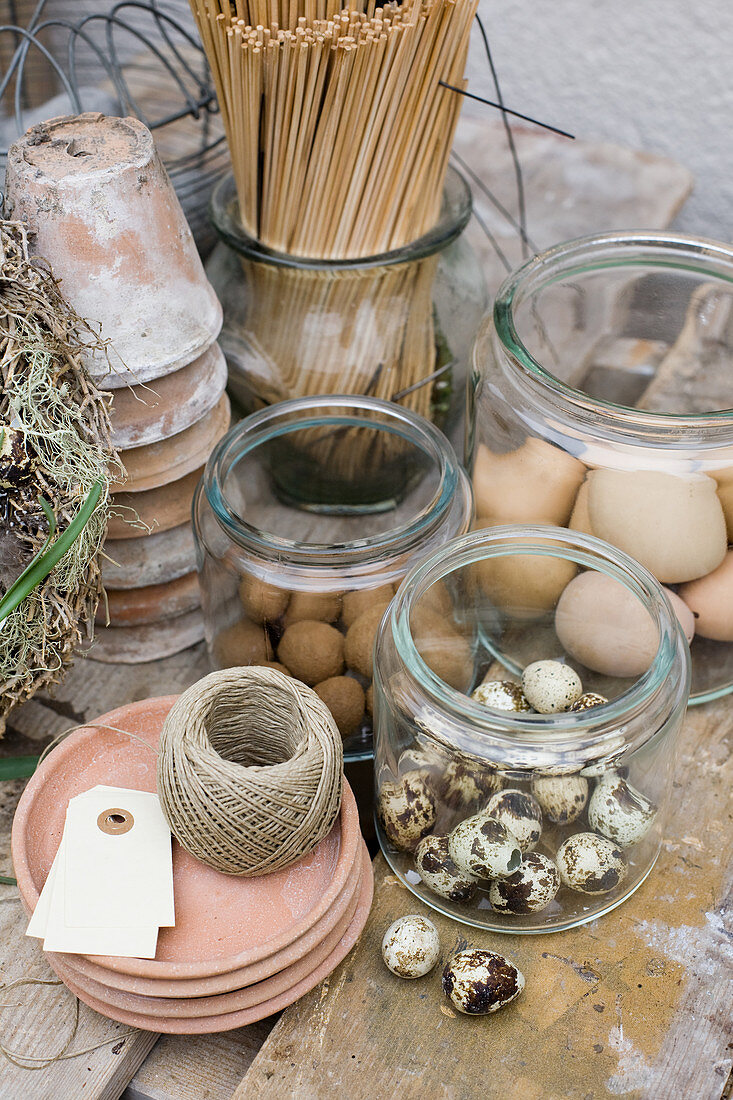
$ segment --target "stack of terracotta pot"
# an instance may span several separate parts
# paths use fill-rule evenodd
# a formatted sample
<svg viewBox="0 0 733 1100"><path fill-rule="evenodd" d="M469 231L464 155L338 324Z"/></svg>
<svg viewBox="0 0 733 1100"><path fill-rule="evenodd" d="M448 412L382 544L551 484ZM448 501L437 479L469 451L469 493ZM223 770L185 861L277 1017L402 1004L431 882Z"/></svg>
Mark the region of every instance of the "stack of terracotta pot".
<svg viewBox="0 0 733 1100"><path fill-rule="evenodd" d="M28 223L34 252L49 261L67 298L81 316L98 326L108 345L106 354L90 349L86 365L97 384L112 391L113 438L126 470L126 479L114 487L103 574L108 604L100 607L98 637L89 655L104 661L136 662L169 655L203 638L190 510L193 492L211 450L229 426L230 412L226 391L226 362L216 342L222 319L220 303L207 280L185 217L146 127L137 120L86 114L53 120L33 128L10 149L5 195L11 216Z"/></svg>

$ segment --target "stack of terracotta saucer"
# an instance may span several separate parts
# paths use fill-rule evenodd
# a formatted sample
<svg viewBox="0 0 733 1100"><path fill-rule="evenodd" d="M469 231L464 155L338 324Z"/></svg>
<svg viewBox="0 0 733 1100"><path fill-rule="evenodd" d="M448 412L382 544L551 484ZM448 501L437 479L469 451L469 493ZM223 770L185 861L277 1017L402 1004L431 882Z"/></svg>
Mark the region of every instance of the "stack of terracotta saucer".
<svg viewBox="0 0 733 1100"><path fill-rule="evenodd" d="M102 1014L129 1025L159 1032L191 1034L232 1029L261 1019L291 1004L333 971L355 943L365 923L371 903L373 884L371 863L359 830L357 809L349 785L345 783L341 814L332 831L307 857L284 869L261 877L244 879L221 874L195 860L174 842L175 928L161 928L155 960L49 954L51 968L81 1000ZM22 902L28 914L34 909L63 833L66 809L69 799L98 784L155 790L155 754L143 742L154 748L174 697L132 703L99 719L100 724L75 731L44 760L23 794L13 823L12 856ZM135 739L102 727L101 723L130 732Z"/></svg>
<svg viewBox="0 0 733 1100"><path fill-rule="evenodd" d="M150 131L137 120L88 114L52 120L32 129L12 147L8 157L7 201L13 215L29 223L34 251L50 263L66 295L81 316L90 319L109 343L107 356L90 350L86 365L97 384L112 391L113 440L128 473L124 484L115 485L103 576L108 593L109 627L100 629L90 656L101 660L135 662L169 655L203 638L190 513L193 491L212 448L229 427L225 360L215 341L222 324L221 306L206 277L178 199L156 153ZM101 607L98 622L107 622L107 607Z"/></svg>

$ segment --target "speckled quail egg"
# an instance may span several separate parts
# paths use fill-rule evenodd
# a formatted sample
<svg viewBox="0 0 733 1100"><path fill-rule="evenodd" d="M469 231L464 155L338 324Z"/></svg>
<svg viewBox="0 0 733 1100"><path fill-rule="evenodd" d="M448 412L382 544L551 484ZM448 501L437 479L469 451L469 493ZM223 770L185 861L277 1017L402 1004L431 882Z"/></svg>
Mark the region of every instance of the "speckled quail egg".
<svg viewBox="0 0 733 1100"><path fill-rule="evenodd" d="M525 985L524 975L506 958L494 952L480 949L469 949L456 953L445 966L442 977L443 990L452 1003L460 1012L471 1015L482 1015L492 1013L507 1005L522 993Z"/></svg>
<svg viewBox="0 0 733 1100"><path fill-rule="evenodd" d="M472 876L462 872L451 858L447 837L431 835L424 838L419 843L415 853L415 864L423 882L432 892L448 900L462 902L470 900L476 894L476 881Z"/></svg>
<svg viewBox="0 0 733 1100"><path fill-rule="evenodd" d="M656 813L656 807L642 794L617 774L610 774L598 782L591 797L588 808L588 820L592 829L624 848L629 847L641 840L650 828Z"/></svg>
<svg viewBox="0 0 733 1100"><path fill-rule="evenodd" d="M450 856L461 871L481 879L490 879L507 877L519 867L521 860L521 850L517 840L502 823L483 812L463 820L453 829L448 838Z"/></svg>
<svg viewBox="0 0 733 1100"><path fill-rule="evenodd" d="M608 699L600 694L592 692L584 692L569 709L573 713L581 712L608 703Z"/></svg>
<svg viewBox="0 0 733 1100"><path fill-rule="evenodd" d="M475 688L471 695L472 699L489 708L505 711L521 713L532 713L533 709L525 697L521 687L511 681L494 680L483 682Z"/></svg>
<svg viewBox="0 0 733 1100"><path fill-rule="evenodd" d="M568 838L557 851L556 860L562 883L573 890L586 894L598 894L610 892L623 881L627 873L627 864L622 850L611 841L594 833L586 832L576 834Z"/></svg>
<svg viewBox="0 0 733 1100"><path fill-rule="evenodd" d="M606 758L587 765L580 772L581 776L592 778L600 779L614 775L618 775L622 778L627 778L629 773L629 767L620 763L617 759L610 759Z"/></svg>
<svg viewBox="0 0 733 1100"><path fill-rule="evenodd" d="M517 840L522 853L530 851L538 844L542 831L542 811L540 805L533 796L515 788L508 788L492 796L484 812L501 822Z"/></svg>
<svg viewBox="0 0 733 1100"><path fill-rule="evenodd" d="M569 824L576 820L583 812L587 803L589 794L589 785L587 779L578 774L567 775L537 775L532 778L531 791L547 818L554 824Z"/></svg>
<svg viewBox="0 0 733 1100"><path fill-rule="evenodd" d="M434 924L426 918L419 915L407 915L396 920L386 931L382 941L382 955L385 963L389 970L399 977L407 979L422 977L431 971L440 958L440 942L438 932Z"/></svg>
<svg viewBox="0 0 733 1100"><path fill-rule="evenodd" d="M529 852L523 858L519 869L512 875L505 879L492 881L489 892L489 898L492 906L496 911L514 914L524 914L538 912L546 908L554 898L560 886L559 872L554 862L548 857L540 853Z"/></svg>
<svg viewBox="0 0 733 1100"><path fill-rule="evenodd" d="M541 714L552 714L566 711L579 699L583 692L582 683L577 673L567 665L554 660L540 660L532 663L525 668L522 677L522 688L525 696L533 708Z"/></svg>
<svg viewBox="0 0 733 1100"><path fill-rule="evenodd" d="M437 782L440 798L450 808L458 810L468 810L475 808L494 792L500 790L502 781L498 773L487 764L484 768L478 765L468 765L458 760L452 760L446 764L440 777Z"/></svg>
<svg viewBox="0 0 733 1100"><path fill-rule="evenodd" d="M386 782L380 789L378 803L378 815L387 837L395 847L407 851L412 851L420 840L432 830L436 819L436 804L429 776L419 771L407 772L399 782Z"/></svg>

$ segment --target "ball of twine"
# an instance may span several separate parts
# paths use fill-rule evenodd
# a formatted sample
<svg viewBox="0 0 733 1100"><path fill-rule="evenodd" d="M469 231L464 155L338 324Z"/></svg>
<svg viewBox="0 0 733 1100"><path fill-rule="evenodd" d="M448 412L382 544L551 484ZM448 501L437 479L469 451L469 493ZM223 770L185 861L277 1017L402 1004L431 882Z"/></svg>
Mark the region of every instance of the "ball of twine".
<svg viewBox="0 0 733 1100"><path fill-rule="evenodd" d="M170 711L161 734L157 773L158 791L162 809L175 838L194 857L223 873L252 877L286 867L309 853L334 825L341 805L343 761L342 741L331 714L313 690L273 669L254 666L232 668L210 674L183 693Z"/></svg>

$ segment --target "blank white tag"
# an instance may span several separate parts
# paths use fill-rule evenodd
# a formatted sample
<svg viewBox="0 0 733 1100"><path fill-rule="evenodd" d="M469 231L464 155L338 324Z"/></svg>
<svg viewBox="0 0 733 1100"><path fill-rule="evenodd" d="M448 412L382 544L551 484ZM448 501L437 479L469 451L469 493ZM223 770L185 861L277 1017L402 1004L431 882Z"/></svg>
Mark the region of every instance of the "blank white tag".
<svg viewBox="0 0 733 1100"><path fill-rule="evenodd" d="M142 925L167 926L175 924L172 869L171 836L156 794L122 789L96 788L71 800L67 810L64 834L65 866L64 896L65 900L65 926L70 927L95 927L138 928Z"/></svg>

